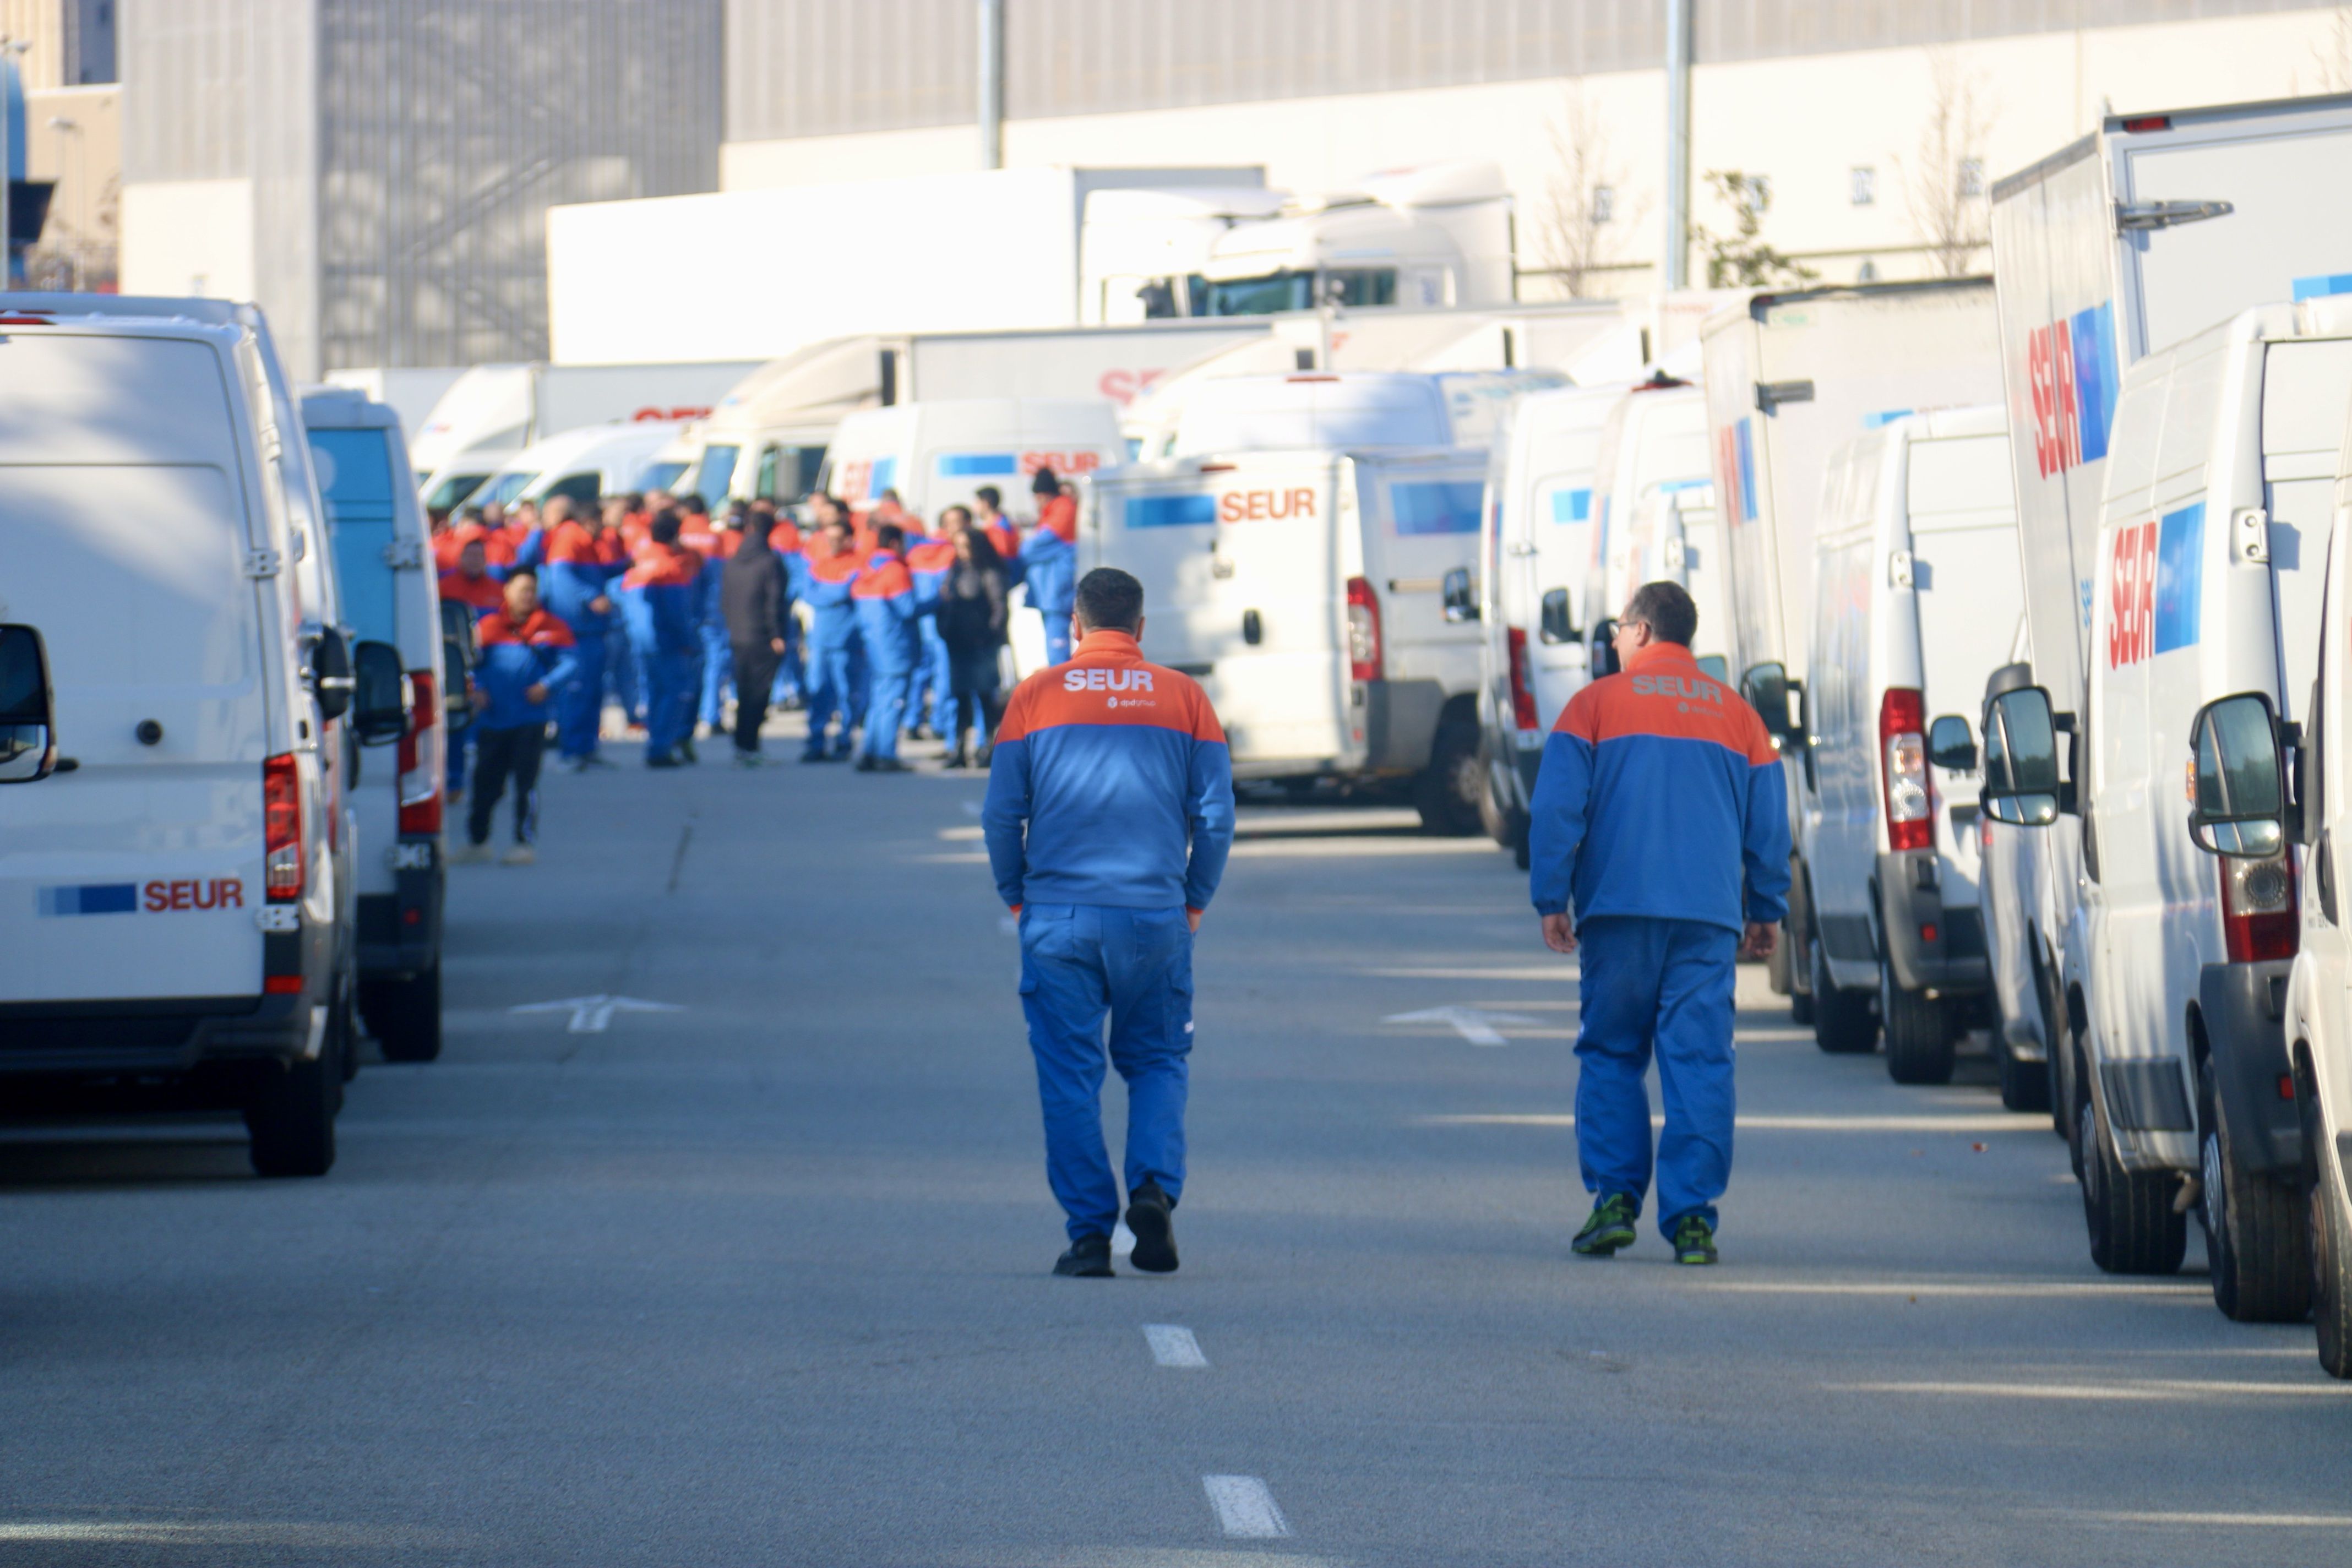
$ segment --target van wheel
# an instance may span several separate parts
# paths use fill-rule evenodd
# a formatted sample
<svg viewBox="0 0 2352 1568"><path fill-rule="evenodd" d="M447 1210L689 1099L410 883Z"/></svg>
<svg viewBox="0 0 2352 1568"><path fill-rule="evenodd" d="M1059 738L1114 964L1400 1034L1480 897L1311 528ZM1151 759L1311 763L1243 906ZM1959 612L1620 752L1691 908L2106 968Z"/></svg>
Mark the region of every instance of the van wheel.
<svg viewBox="0 0 2352 1568"><path fill-rule="evenodd" d="M1882 960L1879 996L1890 1077L1895 1083L1939 1085L1950 1083L1955 1063L1955 1037L1948 1007L1923 993L1904 989L1895 978L1890 964Z"/></svg>
<svg viewBox="0 0 2352 1568"><path fill-rule="evenodd" d="M1812 1022L1819 1049L1831 1054L1864 1054L1875 1048L1878 1028L1873 1013L1871 994L1864 990L1842 990L1831 980L1821 947L1818 943L1811 944Z"/></svg>
<svg viewBox="0 0 2352 1568"><path fill-rule="evenodd" d="M442 1002L441 972L437 959L431 968L404 982L373 982L362 988L362 1007L371 1034L375 1037L387 1062L423 1062L436 1059L442 1048Z"/></svg>
<svg viewBox="0 0 2352 1568"><path fill-rule="evenodd" d="M2000 1100L2004 1108L2013 1111L2047 1111L2051 1105L2051 1067L2046 1061L2034 1061L2020 1057L2003 1037L1996 1018L1995 1043L1998 1056Z"/></svg>
<svg viewBox="0 0 2352 1568"><path fill-rule="evenodd" d="M1441 723L1433 743L1431 763L1417 783L1414 798L1424 829L1434 834L1465 837L1481 831L1480 803L1486 789L1478 756L1478 737L1475 724L1457 719Z"/></svg>
<svg viewBox="0 0 2352 1568"><path fill-rule="evenodd" d="M249 1092L243 1110L250 1137L249 1159L257 1173L264 1177L320 1176L331 1170L335 1157L334 1118L341 1086L339 1067L331 1051L323 1047L317 1058L290 1062L281 1070L266 1067Z"/></svg>
<svg viewBox="0 0 2352 1568"><path fill-rule="evenodd" d="M2296 1192L2263 1173L2246 1171L2235 1161L2210 1059L2199 1065L2199 1107L2201 1199L2198 1211L2205 1237L2214 1302L2224 1315L2235 1321L2302 1321L2311 1309L2312 1264L2307 1253L2309 1222Z"/></svg>
<svg viewBox="0 0 2352 1568"><path fill-rule="evenodd" d="M1809 1025L1814 1021L1813 995L1810 988L1797 984L1798 971L1803 962L1799 955L1799 942L1787 923L1783 921L1780 938L1767 961L1767 972L1771 990L1788 996L1791 1021L1798 1025Z"/></svg>
<svg viewBox="0 0 2352 1568"><path fill-rule="evenodd" d="M2344 1187L2344 1173L2332 1149L2326 1145L2316 1111L2306 1111L2306 1148L2311 1151L2316 1174L2308 1201L2309 1247L2312 1268L2311 1290L2320 1363L2331 1375L2340 1379L2352 1378L2352 1211L2347 1211Z"/></svg>
<svg viewBox="0 0 2352 1568"><path fill-rule="evenodd" d="M1478 810L1481 829L1500 847L1510 849L1516 847L1517 831L1515 814L1498 795L1495 784L1495 766L1482 733L1478 754L1479 788L1477 792Z"/></svg>
<svg viewBox="0 0 2352 1568"><path fill-rule="evenodd" d="M2084 1150L2081 1188L2093 1262L2106 1273L2168 1275L2179 1271L2186 1253L2187 1216L2173 1210L2172 1197L2179 1178L2168 1171L2133 1173L2123 1168L2086 1081L2080 1089L2076 1139Z"/></svg>

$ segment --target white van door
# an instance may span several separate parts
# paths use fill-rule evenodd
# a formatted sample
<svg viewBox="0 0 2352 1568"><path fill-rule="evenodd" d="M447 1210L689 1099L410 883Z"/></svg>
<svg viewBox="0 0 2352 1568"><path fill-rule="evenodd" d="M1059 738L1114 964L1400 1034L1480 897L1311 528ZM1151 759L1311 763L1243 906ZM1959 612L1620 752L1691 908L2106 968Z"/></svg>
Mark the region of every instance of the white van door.
<svg viewBox="0 0 2352 1568"><path fill-rule="evenodd" d="M1485 492L1483 454L1471 460L1391 462L1357 458L1365 576L1380 596L1386 679L1436 682L1448 696L1476 690L1481 628L1474 622L1448 622L1444 615L1443 583L1449 571L1476 571L1479 515Z"/></svg>
<svg viewBox="0 0 2352 1568"><path fill-rule="evenodd" d="M1188 636L1198 657L1211 668L1202 681L1222 719L1237 768L1276 773L1291 763L1322 763L1361 753L1362 735L1351 731L1348 701L1349 670L1345 633L1345 571L1339 542L1342 528L1352 524L1352 486L1343 460L1328 454L1267 454L1224 465L1202 464L1202 473L1215 485L1218 518L1206 596L1192 616Z"/></svg>
<svg viewBox="0 0 2352 1568"><path fill-rule="evenodd" d="M1588 656L1582 635L1590 630L1581 622L1586 574L1591 563L1592 493L1590 464L1598 431L1582 431L1562 443L1583 466L1545 475L1535 482L1527 526L1533 612L1522 625L1528 626L1530 677L1541 728L1547 733L1570 699L1587 682ZM1554 594L1559 595L1569 626L1567 636L1554 637L1543 631L1542 604Z"/></svg>

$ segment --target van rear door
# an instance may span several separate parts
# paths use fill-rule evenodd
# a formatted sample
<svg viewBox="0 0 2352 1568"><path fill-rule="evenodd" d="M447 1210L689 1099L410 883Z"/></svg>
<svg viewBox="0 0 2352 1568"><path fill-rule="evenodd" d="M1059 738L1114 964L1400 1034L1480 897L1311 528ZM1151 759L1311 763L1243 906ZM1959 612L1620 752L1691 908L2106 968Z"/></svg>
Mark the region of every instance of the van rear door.
<svg viewBox="0 0 2352 1568"><path fill-rule="evenodd" d="M47 641L62 748L77 768L0 796L0 1002L119 1001L257 995L262 979L263 763L268 750L261 594L272 585L248 577L248 512L228 361L210 343L184 339L14 331L0 342L0 617L36 625Z"/></svg>
<svg viewBox="0 0 2352 1568"><path fill-rule="evenodd" d="M1456 569L1477 570L1477 534L1484 493L1484 454L1466 453L1422 459L1357 458L1366 577L1380 598L1385 677L1390 682L1434 682L1444 697L1476 690L1480 627L1444 619L1442 588L1444 575Z"/></svg>
<svg viewBox="0 0 2352 1568"><path fill-rule="evenodd" d="M1211 667L1202 681L1223 722L1237 768L1278 774L1294 765L1343 762L1351 752L1348 702L1349 668L1345 637L1345 578L1339 541L1344 509L1342 460L1328 453L1268 454L1200 465L1203 489L1215 498L1217 521L1204 599L1191 612L1188 637L1196 657ZM1146 603L1147 616L1173 606Z"/></svg>

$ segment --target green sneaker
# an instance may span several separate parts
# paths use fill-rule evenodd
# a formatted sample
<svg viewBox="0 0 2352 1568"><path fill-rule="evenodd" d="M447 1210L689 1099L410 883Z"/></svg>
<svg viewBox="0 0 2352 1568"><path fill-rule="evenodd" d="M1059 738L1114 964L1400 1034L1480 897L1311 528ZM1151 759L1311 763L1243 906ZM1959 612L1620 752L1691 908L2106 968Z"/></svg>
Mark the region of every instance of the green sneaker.
<svg viewBox="0 0 2352 1568"><path fill-rule="evenodd" d="M1579 1255L1606 1258L1613 1256L1615 1251L1636 1241L1638 1209L1635 1200L1623 1194L1608 1194L1598 1199L1589 1218L1571 1243L1572 1250Z"/></svg>
<svg viewBox="0 0 2352 1568"><path fill-rule="evenodd" d="M1676 1264L1692 1266L1706 1266L1717 1264L1719 1259L1712 1228L1705 1219L1696 1215L1686 1215L1676 1224L1673 1240Z"/></svg>

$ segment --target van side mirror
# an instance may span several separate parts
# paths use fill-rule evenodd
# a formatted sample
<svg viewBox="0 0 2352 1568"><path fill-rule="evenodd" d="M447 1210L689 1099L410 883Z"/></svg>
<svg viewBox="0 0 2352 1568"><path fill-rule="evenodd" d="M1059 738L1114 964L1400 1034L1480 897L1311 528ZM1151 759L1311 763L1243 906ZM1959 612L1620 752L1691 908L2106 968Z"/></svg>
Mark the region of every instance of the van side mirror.
<svg viewBox="0 0 2352 1568"><path fill-rule="evenodd" d="M1619 624L1614 617L1604 617L1595 622L1591 630L1588 668L1591 678L1595 679L1619 672L1622 666L1614 644Z"/></svg>
<svg viewBox="0 0 2352 1568"><path fill-rule="evenodd" d="M1548 645L1573 644L1580 639L1570 611L1569 591L1564 588L1555 588L1546 592L1541 597L1539 634L1541 640Z"/></svg>
<svg viewBox="0 0 2352 1568"><path fill-rule="evenodd" d="M444 639L444 659L446 689L442 694L444 724L453 735L470 727L478 715L472 699L471 668L467 646L454 639Z"/></svg>
<svg viewBox="0 0 2352 1568"><path fill-rule="evenodd" d="M1481 614L1467 568L1456 567L1447 572L1442 580L1442 594L1444 619L1449 625L1480 620Z"/></svg>
<svg viewBox="0 0 2352 1568"><path fill-rule="evenodd" d="M1978 763L1977 747L1967 720L1959 715L1938 716L1931 723L1927 739L1928 760L1937 767L1956 772L1973 772Z"/></svg>
<svg viewBox="0 0 2352 1568"><path fill-rule="evenodd" d="M1987 702L1983 721L1983 780L1979 794L1979 808L1994 821L2021 826L2046 826L2055 820L2064 804L2057 758L2056 729L2047 691L2037 686L2006 690Z"/></svg>
<svg viewBox="0 0 2352 1568"><path fill-rule="evenodd" d="M337 628L323 627L313 644L310 661L311 685L322 719L331 722L343 717L350 708L353 683L350 647Z"/></svg>
<svg viewBox="0 0 2352 1568"><path fill-rule="evenodd" d="M1789 679L1785 666L1778 661L1764 661L1749 668L1741 678L1740 689L1743 699L1756 710L1770 733L1787 746L1801 746L1804 742L1804 727L1791 699L1801 689Z"/></svg>
<svg viewBox="0 0 2352 1568"><path fill-rule="evenodd" d="M439 603L444 643L455 646L465 667L469 669L475 661L477 646L476 616L470 606L444 599Z"/></svg>
<svg viewBox="0 0 2352 1568"><path fill-rule="evenodd" d="M2262 858L2276 856L2285 846L2287 809L2279 731L2269 699L2261 693L2242 693L2213 700L2199 710L2189 734L2193 770L2190 833L2200 848L2223 856Z"/></svg>
<svg viewBox="0 0 2352 1568"><path fill-rule="evenodd" d="M58 763L54 718L54 701L43 639L36 628L24 625L0 625L0 784L37 783L54 771Z"/></svg>
<svg viewBox="0 0 2352 1568"><path fill-rule="evenodd" d="M362 641L352 651L352 723L362 745L379 745L396 741L409 732L413 693L396 647L379 641Z"/></svg>

